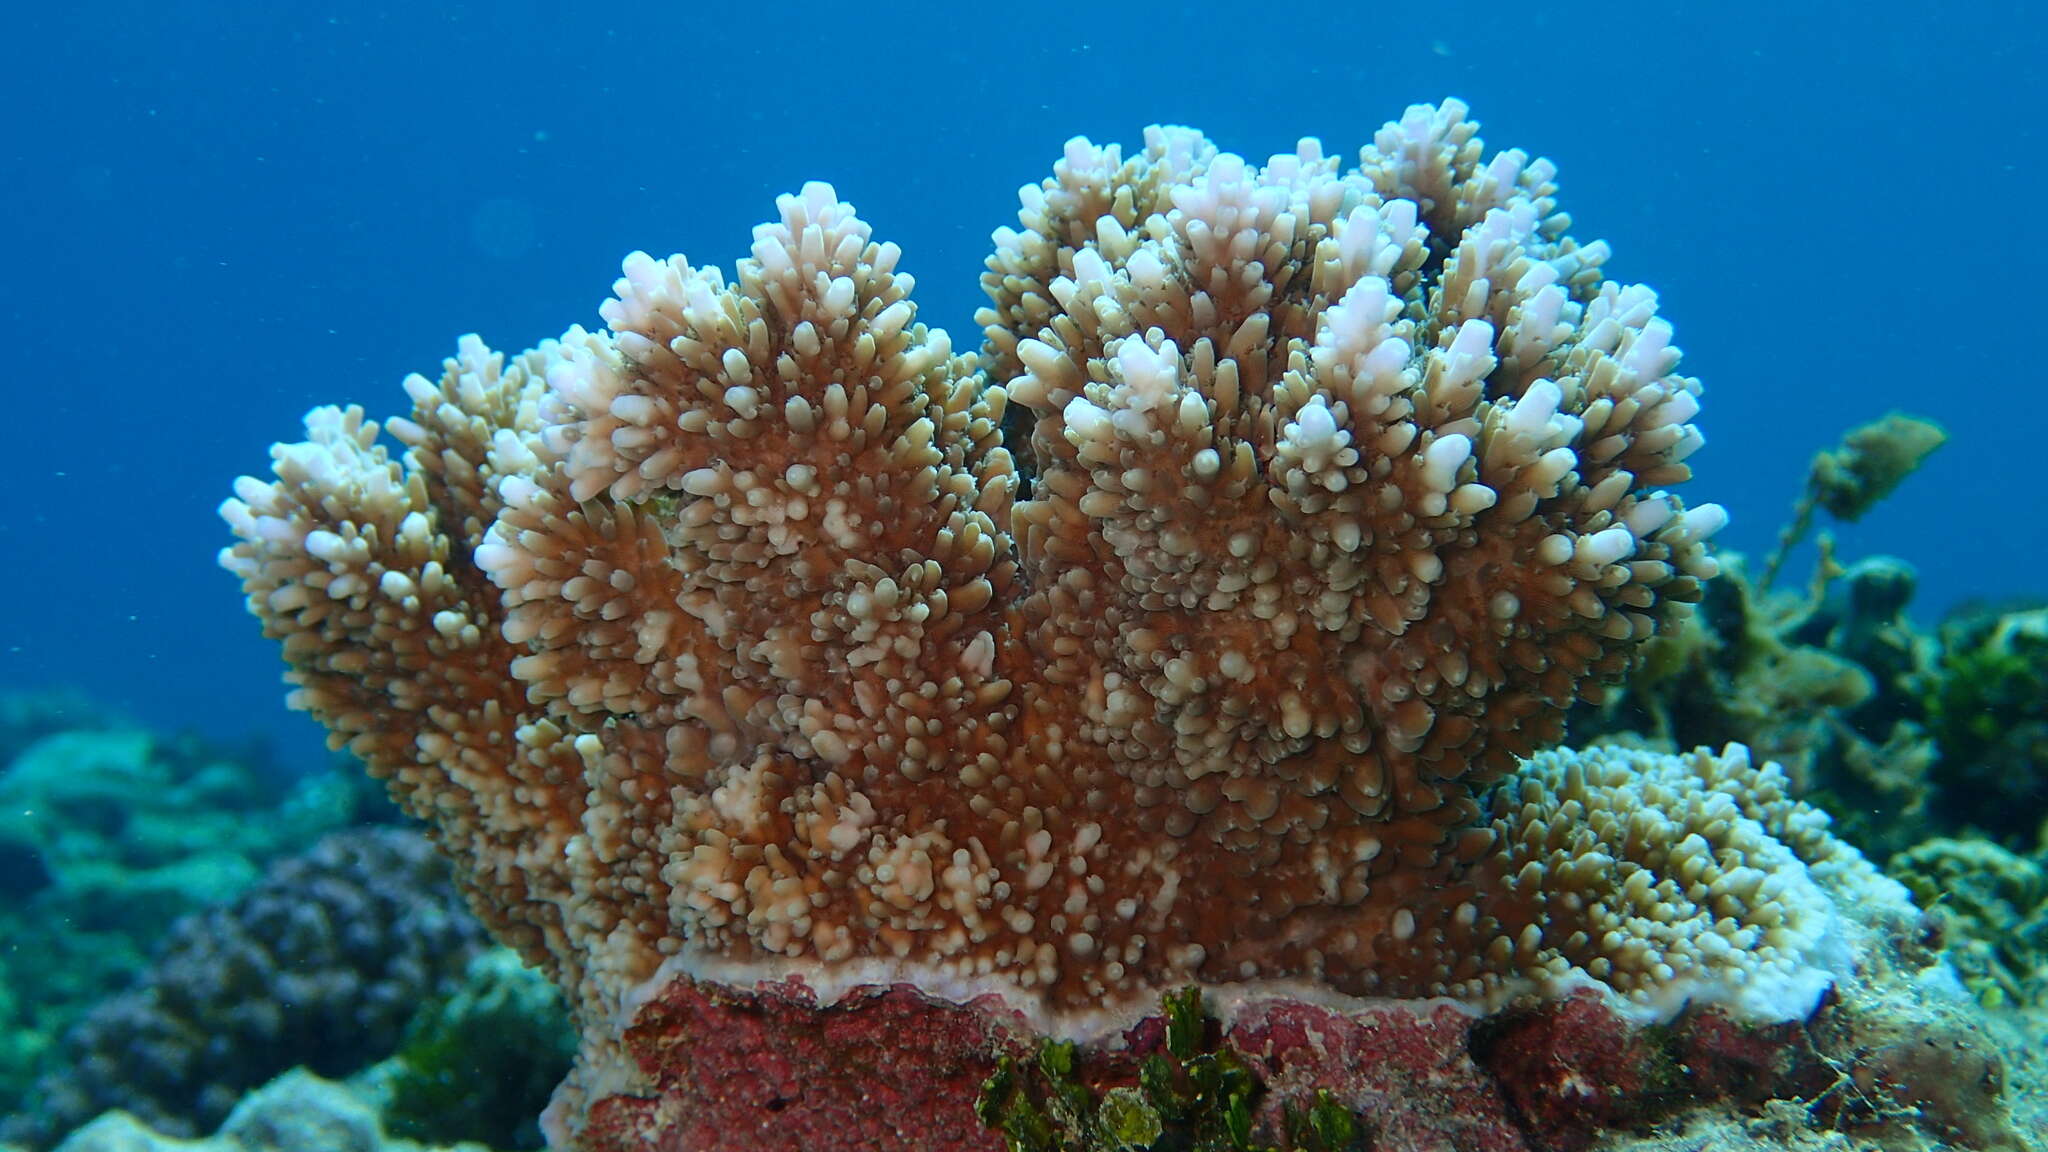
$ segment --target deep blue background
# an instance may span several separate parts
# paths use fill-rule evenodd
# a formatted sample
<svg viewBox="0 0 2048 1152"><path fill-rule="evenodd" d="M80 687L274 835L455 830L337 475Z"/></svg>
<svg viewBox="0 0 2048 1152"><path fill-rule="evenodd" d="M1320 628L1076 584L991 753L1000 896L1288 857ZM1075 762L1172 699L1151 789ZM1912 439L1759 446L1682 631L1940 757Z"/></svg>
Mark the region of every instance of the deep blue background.
<svg viewBox="0 0 2048 1152"><path fill-rule="evenodd" d="M277 660L212 557L226 536L213 508L315 402L358 401L378 416L403 410L402 374L435 369L465 330L513 351L594 316L627 250L675 251L730 267L777 193L825 177L907 255L926 318L969 346L987 233L1013 219L1016 187L1043 177L1068 135L1134 142L1149 121L1192 123L1231 149L1259 159L1310 133L1346 155L1410 103L1456 95L1470 102L1493 148L1517 146L1556 160L1577 236L1612 242L1611 274L1656 285L1706 395L1708 446L1688 495L1730 505L1736 547L1767 547L1815 450L1895 405L1939 418L1955 439L1904 492L1843 538L1847 555L1888 549L1921 568L1924 616L1967 596L2048 593L2041 354L2048 175L2041 153L2043 20L2028 4L1628 4L1196 5L1007 4L996 17L928 6L453 3L383 5L98 3L16 9L0 84L3 156L5 489L0 515L1 687L77 684L154 723L275 736L293 762L317 759L312 724L283 712Z"/></svg>

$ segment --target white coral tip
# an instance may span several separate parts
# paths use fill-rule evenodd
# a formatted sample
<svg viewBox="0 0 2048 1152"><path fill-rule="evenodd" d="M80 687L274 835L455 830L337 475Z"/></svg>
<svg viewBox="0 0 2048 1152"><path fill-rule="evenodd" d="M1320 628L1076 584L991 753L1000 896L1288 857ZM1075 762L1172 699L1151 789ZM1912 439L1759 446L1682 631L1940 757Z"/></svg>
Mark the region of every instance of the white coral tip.
<svg viewBox="0 0 2048 1152"><path fill-rule="evenodd" d="M1506 421L1507 431L1519 438L1539 438L1548 429L1562 399L1561 390L1551 380L1538 380L1529 386L1521 397L1511 408Z"/></svg>
<svg viewBox="0 0 2048 1152"><path fill-rule="evenodd" d="M1617 562L1633 554L1637 544L1637 537L1627 527L1615 526L1579 538L1575 550L1578 559L1595 567L1603 567Z"/></svg>
<svg viewBox="0 0 2048 1152"><path fill-rule="evenodd" d="M1624 523L1630 531L1640 538L1646 538L1662 528L1672 518L1673 510L1668 500L1661 497L1648 497L1640 500L1632 506L1624 516Z"/></svg>
<svg viewBox="0 0 2048 1152"><path fill-rule="evenodd" d="M1472 441L1464 435L1448 435L1435 439L1424 452L1422 479L1428 490L1438 493L1448 493L1455 485L1458 470L1472 454Z"/></svg>
<svg viewBox="0 0 2048 1152"><path fill-rule="evenodd" d="M1350 445L1350 433L1339 428L1324 396L1315 395L1297 412L1296 419L1283 426L1282 450L1296 458L1304 471L1312 474L1323 471Z"/></svg>
<svg viewBox="0 0 2048 1152"><path fill-rule="evenodd" d="M1689 539L1697 541L1709 539L1727 525L1729 517L1724 507L1714 503L1708 503L1687 510L1679 516L1678 531Z"/></svg>
<svg viewBox="0 0 2048 1152"><path fill-rule="evenodd" d="M1108 412L1085 397L1075 397L1064 408L1063 415L1069 437L1077 442L1106 439L1110 435L1111 421Z"/></svg>
<svg viewBox="0 0 2048 1152"><path fill-rule="evenodd" d="M1179 350L1172 341L1165 341L1159 350L1154 350L1139 336L1124 338L1117 352L1117 361L1129 394L1127 398L1130 408L1148 412L1174 390L1178 383Z"/></svg>

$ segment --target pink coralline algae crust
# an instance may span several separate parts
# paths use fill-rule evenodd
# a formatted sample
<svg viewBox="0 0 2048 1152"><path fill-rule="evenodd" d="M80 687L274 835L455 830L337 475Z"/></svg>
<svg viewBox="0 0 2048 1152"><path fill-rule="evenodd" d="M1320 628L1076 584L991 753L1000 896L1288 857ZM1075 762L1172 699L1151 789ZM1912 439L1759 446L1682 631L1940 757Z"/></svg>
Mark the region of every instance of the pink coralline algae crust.
<svg viewBox="0 0 2048 1152"><path fill-rule="evenodd" d="M615 1095L593 1104L580 1143L589 1152L638 1152L649 1148L693 1152L760 1152L888 1149L915 1152L1003 1152L1004 1140L979 1122L973 1104L1001 1055L1028 1052L1021 1021L1005 1020L999 1005L938 1002L907 986L878 990L821 1010L807 988L796 984L767 985L750 993L678 978L640 1010L622 1043L659 1095Z"/></svg>
<svg viewBox="0 0 2048 1152"><path fill-rule="evenodd" d="M1469 1013L1447 1004L1430 1009L1396 1006L1349 1014L1302 1003L1279 1001L1249 1007L1227 1034L1267 1087L1258 1113L1267 1128L1277 1127L1287 1109L1311 1107L1324 1091L1335 1104L1366 1120L1376 1152L1419 1152L1453 1148L1465 1152L1525 1152L1530 1146L1517 1132L1498 1087L1471 1058L1468 1045L1475 1020ZM1609 1015L1616 1028L1627 1026Z"/></svg>
<svg viewBox="0 0 2048 1152"><path fill-rule="evenodd" d="M1254 1139L1289 1148L1288 1119L1325 1102L1356 1116L1373 1152L1558 1152L1585 1147L1602 1129L1642 1123L1716 1098L1765 1099L1806 1078L1800 1023L1753 1029L1712 1011L1690 1013L1672 1025L1647 1027L1626 1020L1588 994L1525 1010L1481 1018L1446 1002L1404 1002L1345 1011L1283 998L1247 1001L1213 1035L1218 1047L1235 1052L1261 1085L1253 1111ZM976 1098L1005 1055L1026 1064L1038 1043L1028 1024L991 997L964 1005L927 996L908 985L866 990L825 1008L799 983L764 984L750 991L678 978L639 1010L622 1043L645 1082L593 1100L579 1146L593 1152L1003 1152L1007 1142L976 1118ZM1095 1095L1135 1084L1141 1061L1164 1048L1165 1021L1156 1015L1137 1023L1112 1044L1081 1048L1073 1077Z"/></svg>

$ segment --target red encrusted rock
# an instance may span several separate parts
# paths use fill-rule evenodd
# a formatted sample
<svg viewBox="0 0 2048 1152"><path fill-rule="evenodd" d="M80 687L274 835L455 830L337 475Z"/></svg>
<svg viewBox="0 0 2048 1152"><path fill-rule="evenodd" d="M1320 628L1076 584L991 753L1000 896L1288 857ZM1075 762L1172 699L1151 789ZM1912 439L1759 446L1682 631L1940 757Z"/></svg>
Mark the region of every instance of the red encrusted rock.
<svg viewBox="0 0 2048 1152"><path fill-rule="evenodd" d="M1676 1077L1661 1038L1627 1024L1588 995L1576 995L1536 1012L1520 1013L1486 1026L1477 1047L1539 1148L1575 1149L1587 1143L1597 1128L1636 1119L1676 1088Z"/></svg>
<svg viewBox="0 0 2048 1152"><path fill-rule="evenodd" d="M649 1148L694 1152L758 1152L899 1149L908 1152L1002 1152L1004 1141L976 1118L974 1102L1002 1054L1028 1052L1027 1029L995 1003L961 1005L932 999L907 986L869 991L822 1010L801 984L765 985L752 993L678 979L639 1010L623 1044L658 1093L654 1098L618 1095L594 1103L580 1143L589 1152L640 1152Z"/></svg>
<svg viewBox="0 0 2048 1152"><path fill-rule="evenodd" d="M1691 1097L1758 1101L1795 1084L1815 1090L1825 1086L1814 1081L1817 1059L1804 1025L1797 1022L1763 1025L1738 1022L1717 1011L1686 1013L1671 1032L1676 1071L1681 1075Z"/></svg>
<svg viewBox="0 0 2048 1152"><path fill-rule="evenodd" d="M1260 1075L1268 1093L1259 1108L1263 1125L1277 1136L1286 1110L1311 1108L1325 1091L1331 1101L1368 1121L1375 1152L1520 1152L1529 1147L1518 1133L1495 1083L1470 1057L1473 1015L1449 1004L1393 1005L1350 1014L1292 1001L1264 1001L1245 1006L1227 1031L1227 1039Z"/></svg>
<svg viewBox="0 0 2048 1152"><path fill-rule="evenodd" d="M1643 1028L1616 1015L1593 993L1583 992L1537 1010L1507 1014L1480 1026L1473 1050L1505 1095L1530 1141L1537 1148L1566 1152L1586 1146L1602 1128L1646 1123L1689 1103L1717 1099L1755 1100L1785 1088L1807 1049L1800 1023L1762 1027L1742 1024L1713 1009L1691 1011L1669 1025Z"/></svg>
<svg viewBox="0 0 2048 1152"><path fill-rule="evenodd" d="M1734 1025L1715 1012L1690 1013L1675 1024L1645 1028L1616 1014L1589 993L1540 1007L1483 1019L1446 1002L1384 1003L1349 1011L1282 998L1250 999L1226 1011L1204 1046L1233 1051L1261 1084L1252 1117L1260 1139L1287 1148L1288 1120L1326 1101L1357 1117L1375 1152L1549 1152L1584 1147L1604 1127L1642 1122L1707 1098L1761 1098L1784 1086L1805 1038L1799 1024L1762 1029ZM1026 1064L1040 1042L1027 1021L992 997L964 1005L933 998L907 986L867 990L824 1008L801 982L779 983L745 991L679 978L641 1008L623 1040L646 1085L589 1101L576 1141L588 1152L1003 1152L1006 1142L978 1119L975 1106L983 1085L1006 1055ZM1076 1054L1073 1077L1095 1095L1134 1084L1143 1058L1164 1048L1165 1021L1155 1016Z"/></svg>

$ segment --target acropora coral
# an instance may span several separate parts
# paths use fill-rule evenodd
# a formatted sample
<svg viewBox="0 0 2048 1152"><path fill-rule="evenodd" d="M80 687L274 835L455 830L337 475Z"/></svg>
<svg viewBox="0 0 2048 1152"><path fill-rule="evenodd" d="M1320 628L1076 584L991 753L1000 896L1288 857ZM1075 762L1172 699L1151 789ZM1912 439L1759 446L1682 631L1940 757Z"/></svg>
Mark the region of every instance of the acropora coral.
<svg viewBox="0 0 2048 1152"><path fill-rule="evenodd" d="M794 978L828 1002L855 987L904 983L955 1000L997 994L1056 1034L1091 1035L1180 985L1258 984L1497 1005L1523 992L1599 988L1626 1012L1655 1017L1698 995L1778 1020L1809 1011L1847 945L1807 864L1845 852L1740 749L1676 759L1552 753L1489 789L1558 736L1569 703L1598 697L1700 596L1721 508L1681 502L1699 400L1650 289L1603 280L1606 247L1572 240L1546 162L1512 150L1487 158L1462 105L1412 108L1345 166L1313 140L1257 166L1182 128L1150 128L1137 155L1077 139L995 242L979 357L918 321L899 255L823 183L784 197L734 270L632 254L603 321L509 358L466 336L438 379L408 378L412 412L383 426L405 449L393 460L359 408L316 408L304 442L273 448L274 481L243 478L222 511L238 539L222 556L289 663L293 697L434 828L496 932L561 984L585 1033L579 1069L555 1103L554 1136L571 1138L600 1098L656 1089L618 1046L636 1011L669 986Z"/></svg>

